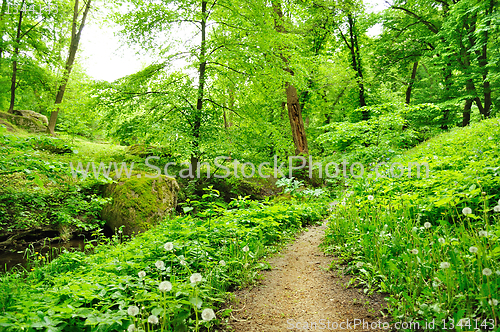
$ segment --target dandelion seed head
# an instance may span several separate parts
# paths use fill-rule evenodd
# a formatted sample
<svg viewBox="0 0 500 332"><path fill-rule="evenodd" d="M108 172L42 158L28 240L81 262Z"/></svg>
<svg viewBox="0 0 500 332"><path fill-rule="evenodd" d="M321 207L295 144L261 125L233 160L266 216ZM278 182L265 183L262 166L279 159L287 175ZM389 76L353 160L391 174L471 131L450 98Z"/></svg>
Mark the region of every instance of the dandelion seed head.
<svg viewBox="0 0 500 332"><path fill-rule="evenodd" d="M226 266L226 262L224 260L220 260L219 263L219 265L224 266Z"/></svg>
<svg viewBox="0 0 500 332"><path fill-rule="evenodd" d="M480 237L486 237L488 236L488 232L483 230L481 231L479 231L478 234Z"/></svg>
<svg viewBox="0 0 500 332"><path fill-rule="evenodd" d="M187 266L187 262L186 261L182 259L181 261L180 259L180 264L184 266Z"/></svg>
<svg viewBox="0 0 500 332"><path fill-rule="evenodd" d="M364 265L364 263L362 262L357 262L356 265L357 268L362 268Z"/></svg>
<svg viewBox="0 0 500 332"><path fill-rule="evenodd" d="M164 281L159 284L159 290L163 292L167 292L172 290L172 284L168 281Z"/></svg>
<svg viewBox="0 0 500 332"><path fill-rule="evenodd" d="M162 261L157 261L155 264L156 267L160 270L165 270L165 263Z"/></svg>
<svg viewBox="0 0 500 332"><path fill-rule="evenodd" d="M439 238L438 241L439 243L443 244L447 241L443 238Z"/></svg>
<svg viewBox="0 0 500 332"><path fill-rule="evenodd" d="M418 228L417 227L413 227L412 230L413 232L417 232L418 230Z"/></svg>
<svg viewBox="0 0 500 332"><path fill-rule="evenodd" d="M127 331L128 332L133 332L137 331L136 326L133 324L132 324L128 326Z"/></svg>
<svg viewBox="0 0 500 332"><path fill-rule="evenodd" d="M462 213L466 216L472 214L472 210L468 207L465 207L462 211Z"/></svg>
<svg viewBox="0 0 500 332"><path fill-rule="evenodd" d="M493 208L494 210L494 212L500 212L500 205L498 205Z"/></svg>
<svg viewBox="0 0 500 332"><path fill-rule="evenodd" d="M140 278L144 278L146 276L146 272L144 271L140 271L138 274L138 275Z"/></svg>
<svg viewBox="0 0 500 332"><path fill-rule="evenodd" d="M249 249L248 245L245 246L241 249L245 252L248 252L249 250Z"/></svg>
<svg viewBox="0 0 500 332"><path fill-rule="evenodd" d="M442 269L446 269L450 268L450 263L448 262L441 262L440 264L440 268Z"/></svg>
<svg viewBox="0 0 500 332"><path fill-rule="evenodd" d="M369 199L370 201L374 200L374 196L372 195L368 195L367 199L368 197L368 201Z"/></svg>
<svg viewBox="0 0 500 332"><path fill-rule="evenodd" d="M203 281L202 280L202 275L199 273L195 273L191 275L190 279L191 283L195 283Z"/></svg>
<svg viewBox="0 0 500 332"><path fill-rule="evenodd" d="M487 302L492 306L497 306L499 302L497 299L492 299Z"/></svg>
<svg viewBox="0 0 500 332"><path fill-rule="evenodd" d="M139 308L137 306L133 305L134 306L129 306L129 308L127 310L128 315L132 316L136 316L139 312Z"/></svg>
<svg viewBox="0 0 500 332"><path fill-rule="evenodd" d="M488 268L484 268L482 271L482 274L486 276L490 276L492 274L492 270Z"/></svg>
<svg viewBox="0 0 500 332"><path fill-rule="evenodd" d="M159 322L159 321L158 317L154 315L150 315L148 318L148 323L153 324L158 324Z"/></svg>
<svg viewBox="0 0 500 332"><path fill-rule="evenodd" d="M201 316L204 321L210 321L217 317L216 316L213 310L208 308L207 308L203 310Z"/></svg>
<svg viewBox="0 0 500 332"><path fill-rule="evenodd" d="M166 251L170 251L173 250L174 246L172 242L168 242L164 244L164 248Z"/></svg>
<svg viewBox="0 0 500 332"><path fill-rule="evenodd" d="M429 222L425 222L424 225L425 228L428 229L432 227L431 223Z"/></svg>
<svg viewBox="0 0 500 332"><path fill-rule="evenodd" d="M472 253L476 253L478 252L478 248L474 246L472 246L469 248L469 252Z"/></svg>
<svg viewBox="0 0 500 332"><path fill-rule="evenodd" d="M411 252L412 254L417 255L419 253L418 249L412 249Z"/></svg>

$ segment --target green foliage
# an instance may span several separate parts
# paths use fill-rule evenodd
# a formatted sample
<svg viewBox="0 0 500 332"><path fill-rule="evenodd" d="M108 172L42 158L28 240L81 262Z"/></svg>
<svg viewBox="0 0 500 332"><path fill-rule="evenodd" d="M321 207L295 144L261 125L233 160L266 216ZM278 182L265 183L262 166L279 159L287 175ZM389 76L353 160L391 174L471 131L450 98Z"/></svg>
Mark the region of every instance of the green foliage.
<svg viewBox="0 0 500 332"><path fill-rule="evenodd" d="M14 274L1 278L0 290L13 283L17 285L17 292L1 293L0 300L4 310L0 322L3 331L17 331L22 328L49 328L55 331L71 330L88 331L113 331L127 329L132 322L138 327L154 329L147 321L149 315L156 315L159 319L160 327L168 331L178 331L198 328L202 326L210 327L214 322L200 320L200 313L206 308L218 308L224 303L227 290L237 285L246 285L254 279L260 269L268 268L268 264L261 259L278 248L275 244L286 239L306 225L320 221L325 210L322 204L280 204L269 206L253 202L253 208L228 210L221 216L208 219L200 219L187 216L166 220L157 227L123 244L95 246L93 256L80 253L66 253L47 265L36 269L23 280L17 279ZM171 282L172 290L160 291L159 284L165 281ZM140 315L132 316L126 312L132 306L138 306ZM192 280L194 273L201 273L201 281ZM216 311L217 322L224 317L222 312Z"/></svg>
<svg viewBox="0 0 500 332"><path fill-rule="evenodd" d="M498 119L492 119L465 129L456 129L419 146L403 156L392 160L406 165L410 162L429 162L430 176L425 178L424 167L418 179L413 168L413 176L374 178L367 177L354 181L342 203L335 206L325 243L326 248L340 257L350 272L356 275L355 280L367 292L380 291L389 293L390 313L397 319L429 321L436 318L437 327L443 328L442 319L454 319L456 323L463 318L483 320L498 320L498 312L495 306L500 290L500 213L500 181L498 169L500 158L497 147L500 141L500 123Z"/></svg>

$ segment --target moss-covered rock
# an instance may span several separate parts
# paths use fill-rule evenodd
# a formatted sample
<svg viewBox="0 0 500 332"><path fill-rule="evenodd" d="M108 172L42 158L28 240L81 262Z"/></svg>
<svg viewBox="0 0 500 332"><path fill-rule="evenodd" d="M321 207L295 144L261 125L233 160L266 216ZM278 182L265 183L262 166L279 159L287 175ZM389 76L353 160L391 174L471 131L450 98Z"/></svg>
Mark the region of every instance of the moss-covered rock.
<svg viewBox="0 0 500 332"><path fill-rule="evenodd" d="M124 234L130 235L134 233L142 232L151 228L176 208L179 187L175 179L164 176L163 175L155 178L148 178L143 174L139 173L127 178L123 178L117 179L117 182L107 185L104 190L104 196L113 198L113 202L105 206L102 212L102 218L112 230L119 229L122 225Z"/></svg>
<svg viewBox="0 0 500 332"><path fill-rule="evenodd" d="M46 132L46 127L39 121L33 118L30 118L12 114L4 112L0 112L0 118L5 120L17 126L27 130L35 133L42 132Z"/></svg>

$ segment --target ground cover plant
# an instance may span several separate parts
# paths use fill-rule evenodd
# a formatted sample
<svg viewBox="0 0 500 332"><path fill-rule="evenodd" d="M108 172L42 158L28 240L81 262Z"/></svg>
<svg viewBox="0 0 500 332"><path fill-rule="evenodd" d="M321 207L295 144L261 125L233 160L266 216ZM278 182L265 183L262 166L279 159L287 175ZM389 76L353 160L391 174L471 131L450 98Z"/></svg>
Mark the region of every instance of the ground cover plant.
<svg viewBox="0 0 500 332"><path fill-rule="evenodd" d="M300 203L286 202L275 204L267 204L244 200L235 206L247 207L227 210L220 216L207 215L203 217L181 216L165 221L155 228L138 236L126 243L110 245L96 245L92 256L79 252L66 253L50 263L35 269L24 278L15 272L2 276L0 284L1 293L0 300L0 326L3 331L94 331L139 330L180 331L208 329L215 323L223 321L229 313L219 310L227 297L227 290L231 287L247 284L256 277L257 272L268 267L263 258L277 248L277 244L290 238L304 226L320 221L327 210L322 203Z"/></svg>
<svg viewBox="0 0 500 332"><path fill-rule="evenodd" d="M332 204L333 214L330 220L324 249L339 256L341 265L347 264L346 269L355 275L352 281L369 292L380 291L389 294L390 311L395 320L418 321L435 321L437 328L467 331L475 329L488 330L496 329L499 323L500 279L500 191L499 163L500 123L498 119L492 119L441 135L392 160L406 166L410 162L429 162L429 177L422 176L418 179L414 171L413 177L408 177L408 168L402 168L404 175L400 177L390 177L390 171L385 168L387 178L366 178L350 182L344 189L343 199ZM396 167L396 175L402 174Z"/></svg>

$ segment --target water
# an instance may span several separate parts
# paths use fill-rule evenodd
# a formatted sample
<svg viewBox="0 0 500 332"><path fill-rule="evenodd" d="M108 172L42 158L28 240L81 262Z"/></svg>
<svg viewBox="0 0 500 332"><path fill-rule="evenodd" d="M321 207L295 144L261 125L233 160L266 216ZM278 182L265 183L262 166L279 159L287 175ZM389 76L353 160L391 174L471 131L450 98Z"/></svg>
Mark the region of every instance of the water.
<svg viewBox="0 0 500 332"><path fill-rule="evenodd" d="M22 247L18 247L12 250L0 250L0 273L8 271L15 267L24 268L28 268L26 252L29 248L31 256L35 255L31 260L37 259L41 256L45 257L45 261L51 261L57 257L64 249L69 250L74 250L83 251L85 247L85 243L83 239L75 238L69 241L59 243L41 244L37 243Z"/></svg>

